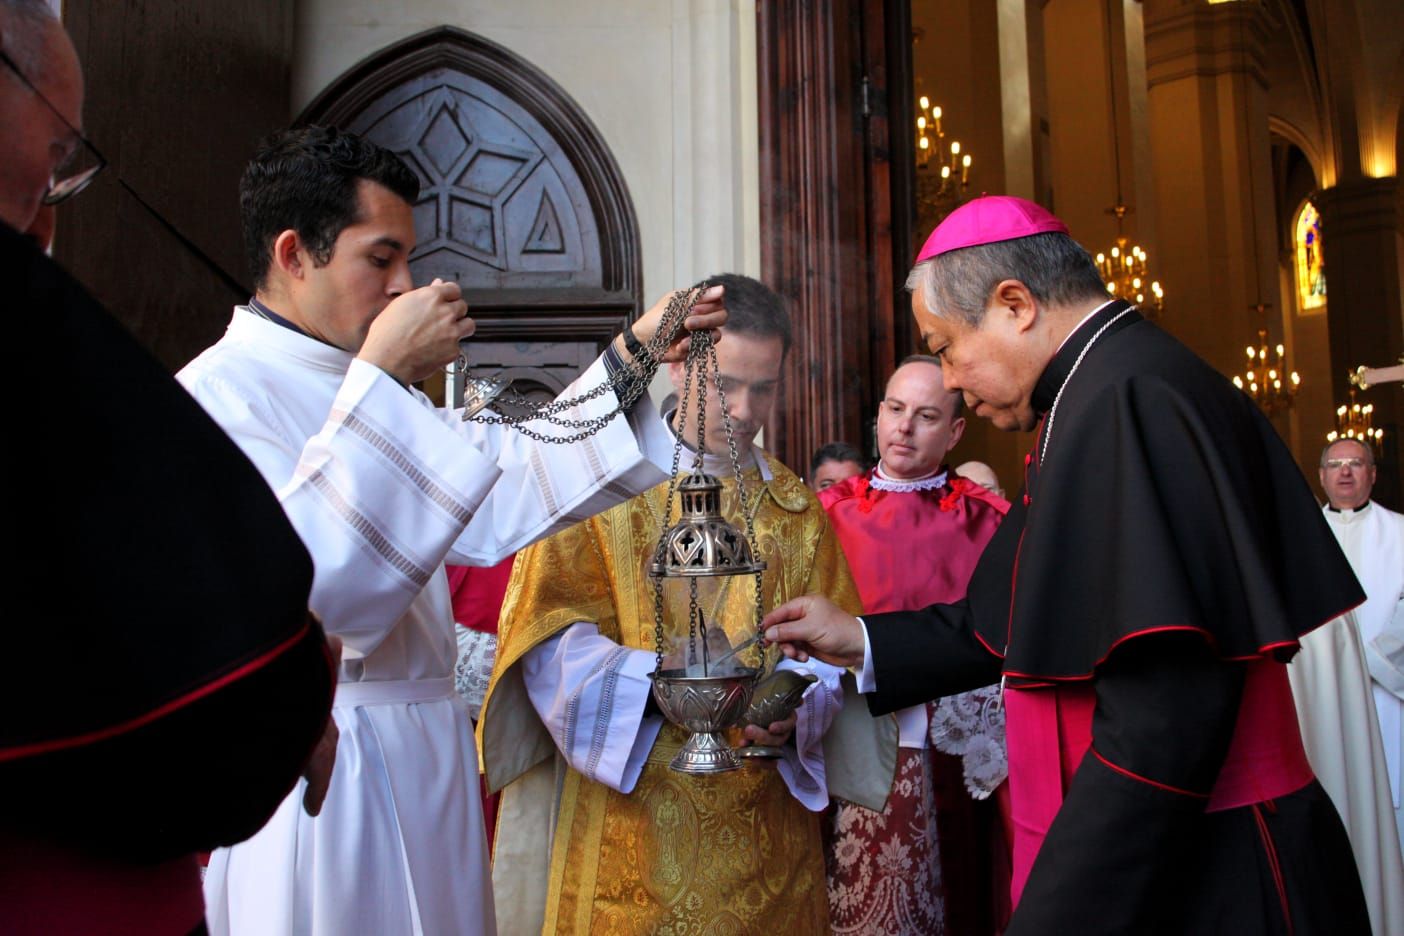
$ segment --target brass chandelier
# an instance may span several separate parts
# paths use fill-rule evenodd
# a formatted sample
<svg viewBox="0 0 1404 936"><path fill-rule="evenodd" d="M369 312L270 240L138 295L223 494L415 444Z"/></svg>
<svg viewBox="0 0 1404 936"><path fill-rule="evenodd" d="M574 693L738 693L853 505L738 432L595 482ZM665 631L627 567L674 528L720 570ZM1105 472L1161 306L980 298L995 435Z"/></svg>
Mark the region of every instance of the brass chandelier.
<svg viewBox="0 0 1404 936"><path fill-rule="evenodd" d="M1349 402L1337 408L1336 413L1337 429L1327 434L1327 443L1333 443L1339 440L1353 440L1370 446L1378 453L1384 434L1384 429L1372 427L1373 404L1362 405L1356 402L1356 390L1353 386L1349 391Z"/></svg>
<svg viewBox="0 0 1404 936"><path fill-rule="evenodd" d="M966 199L973 160L971 153L962 151L962 145L957 139L947 143L943 123L943 107L931 104L929 97L922 95L918 102L919 107L916 119L916 143L918 222L923 232L929 232Z"/></svg>
<svg viewBox="0 0 1404 936"><path fill-rule="evenodd" d="M1095 262L1109 294L1135 303L1148 318L1157 318L1163 310L1164 290L1159 281L1151 278L1148 265L1148 254L1138 245L1128 245L1128 238L1122 234L1122 219L1129 210L1124 204L1119 203L1109 210L1117 219L1118 232L1115 245L1096 255Z"/></svg>
<svg viewBox="0 0 1404 936"><path fill-rule="evenodd" d="M1267 329L1261 327L1258 331L1259 343L1257 347L1247 346L1247 367L1244 374L1232 377L1235 386L1247 393L1268 416L1291 407L1300 384L1299 373L1287 370L1284 346L1279 343L1269 351ZM1267 307L1260 305L1256 308L1261 313Z"/></svg>

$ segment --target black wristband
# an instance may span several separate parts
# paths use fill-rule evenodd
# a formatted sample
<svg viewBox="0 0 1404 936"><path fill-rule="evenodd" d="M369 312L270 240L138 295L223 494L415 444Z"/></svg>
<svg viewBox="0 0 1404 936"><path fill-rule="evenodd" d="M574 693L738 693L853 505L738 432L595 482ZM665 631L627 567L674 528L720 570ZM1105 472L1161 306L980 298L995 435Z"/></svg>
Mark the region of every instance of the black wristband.
<svg viewBox="0 0 1404 936"><path fill-rule="evenodd" d="M632 330L631 323L626 322L622 331L622 335L626 351L633 357L640 357L644 351L644 347Z"/></svg>

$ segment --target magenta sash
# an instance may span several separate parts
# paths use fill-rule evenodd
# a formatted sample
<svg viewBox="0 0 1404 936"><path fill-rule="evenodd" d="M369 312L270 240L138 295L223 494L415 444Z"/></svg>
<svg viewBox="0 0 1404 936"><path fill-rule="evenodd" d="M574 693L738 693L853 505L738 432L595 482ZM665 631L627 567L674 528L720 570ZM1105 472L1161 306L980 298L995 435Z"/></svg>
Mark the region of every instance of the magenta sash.
<svg viewBox="0 0 1404 936"><path fill-rule="evenodd" d="M1014 836L1011 898L1016 906L1035 859L1061 804L1073 775L1090 747L1095 695L1090 681L1005 690L1005 698L1011 808ZM1231 809L1287 795L1307 785L1314 777L1302 744L1285 664L1263 658L1247 663L1244 690L1229 751L1205 806L1208 813Z"/></svg>

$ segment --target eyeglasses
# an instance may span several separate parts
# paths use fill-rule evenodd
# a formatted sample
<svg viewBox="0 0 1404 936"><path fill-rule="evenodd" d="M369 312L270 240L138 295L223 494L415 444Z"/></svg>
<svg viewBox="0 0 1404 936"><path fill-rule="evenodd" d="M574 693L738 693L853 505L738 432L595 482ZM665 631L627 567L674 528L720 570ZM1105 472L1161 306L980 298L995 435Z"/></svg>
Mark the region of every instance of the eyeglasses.
<svg viewBox="0 0 1404 936"><path fill-rule="evenodd" d="M48 206L57 205L82 191L107 164L106 160L86 137L66 119L63 115L24 74L9 56L0 49L0 59L18 78L58 119L70 132L72 142L52 174L50 182L41 199L42 204Z"/></svg>
<svg viewBox="0 0 1404 936"><path fill-rule="evenodd" d="M1332 470L1338 470L1347 466L1357 470L1365 466L1365 462L1362 458L1355 457L1351 458L1343 458L1327 459L1325 463L1326 468Z"/></svg>

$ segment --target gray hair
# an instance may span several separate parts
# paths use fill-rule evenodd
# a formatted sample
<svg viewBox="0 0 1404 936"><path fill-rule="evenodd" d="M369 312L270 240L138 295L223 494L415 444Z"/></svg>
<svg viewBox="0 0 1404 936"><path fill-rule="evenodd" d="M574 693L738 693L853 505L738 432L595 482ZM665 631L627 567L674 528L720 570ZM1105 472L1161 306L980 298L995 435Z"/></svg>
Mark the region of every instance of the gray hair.
<svg viewBox="0 0 1404 936"><path fill-rule="evenodd" d="M957 249L916 264L906 280L907 291L920 294L928 310L938 317L961 320L973 327L979 327L991 294L1000 282L1009 278L1023 283L1039 303L1055 307L1098 298L1105 300L1109 295L1090 255L1067 234L1051 232L1015 239Z"/></svg>
<svg viewBox="0 0 1404 936"><path fill-rule="evenodd" d="M53 9L46 0L0 0L0 48L14 63L28 81L37 85L43 79L52 28L60 25ZM0 68L5 73L10 69Z"/></svg>
<svg viewBox="0 0 1404 936"><path fill-rule="evenodd" d="M1348 442L1353 443L1360 447L1365 453L1364 460L1367 466L1373 467L1375 463L1373 450L1367 441L1346 437L1329 442L1321 451L1319 467L1325 469L1330 450L1337 445Z"/></svg>

